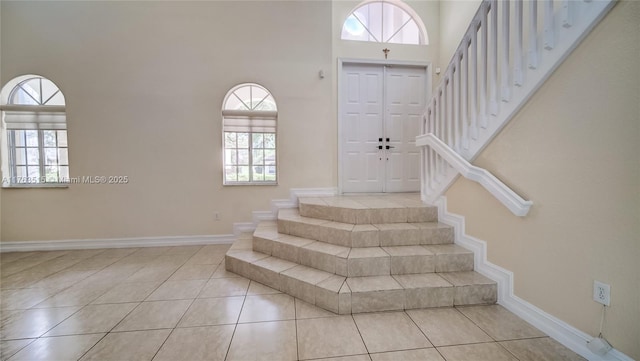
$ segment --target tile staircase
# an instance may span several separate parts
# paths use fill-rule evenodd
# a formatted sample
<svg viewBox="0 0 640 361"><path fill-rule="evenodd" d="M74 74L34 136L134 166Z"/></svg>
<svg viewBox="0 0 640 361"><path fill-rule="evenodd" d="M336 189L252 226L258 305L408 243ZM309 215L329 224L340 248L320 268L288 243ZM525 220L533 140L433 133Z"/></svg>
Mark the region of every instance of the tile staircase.
<svg viewBox="0 0 640 361"><path fill-rule="evenodd" d="M423 204L417 194L373 196L345 196L299 199L299 209L280 209L277 221L262 221L251 237L237 240L226 255L226 269L336 313L342 314L475 304L491 304L497 301L497 283L473 271L474 259L472 252L453 243L454 237L452 228L437 222L437 208Z"/></svg>

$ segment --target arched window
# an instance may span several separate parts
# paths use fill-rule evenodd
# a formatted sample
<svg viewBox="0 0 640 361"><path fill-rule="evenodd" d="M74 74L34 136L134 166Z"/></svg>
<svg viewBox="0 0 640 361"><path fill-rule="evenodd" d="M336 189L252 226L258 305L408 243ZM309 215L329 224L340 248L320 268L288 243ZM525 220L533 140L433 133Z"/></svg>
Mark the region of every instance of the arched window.
<svg viewBox="0 0 640 361"><path fill-rule="evenodd" d="M63 94L53 82L43 77L34 75L29 75L16 78L6 84L1 93L1 105L4 132L3 147L7 155L3 160L3 169L4 173L3 186L18 186L69 183L69 168L65 100Z"/></svg>
<svg viewBox="0 0 640 361"><path fill-rule="evenodd" d="M341 39L385 43L410 44L428 44L428 38L426 29L419 16L407 5L400 1L393 1L389 0L383 1L366 1L360 5L348 16L343 25Z"/></svg>
<svg viewBox="0 0 640 361"><path fill-rule="evenodd" d="M245 83L233 87L227 94L224 100L222 112L223 121L224 165L224 185L250 184L277 184L277 156L276 151L277 109L276 103L272 95L266 88L254 83Z"/></svg>

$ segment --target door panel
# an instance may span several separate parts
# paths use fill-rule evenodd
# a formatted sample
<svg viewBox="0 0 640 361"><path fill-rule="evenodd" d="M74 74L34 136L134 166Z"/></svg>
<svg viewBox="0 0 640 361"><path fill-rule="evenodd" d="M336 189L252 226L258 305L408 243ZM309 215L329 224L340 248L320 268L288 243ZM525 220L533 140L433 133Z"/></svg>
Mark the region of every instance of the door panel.
<svg viewBox="0 0 640 361"><path fill-rule="evenodd" d="M342 146L341 177L343 192L397 192L418 191L420 187L419 171L420 167L420 151L415 145L415 137L419 134L420 124L426 99L426 84L425 69L417 67L387 67L377 64L344 64L341 88L342 99L340 116L342 124L341 142ZM389 150L378 150L379 145L390 146ZM378 142L381 136L385 142Z"/></svg>
<svg viewBox="0 0 640 361"><path fill-rule="evenodd" d="M344 192L382 192L384 185L384 169L380 165L380 160L378 146L378 138L383 132L382 121L384 116L383 91L384 79L383 70L380 66L362 65L346 65L342 68L345 73L345 81L344 88L347 92L341 113L343 124L344 134L342 134L343 142L343 156L342 173L343 182L342 186Z"/></svg>
<svg viewBox="0 0 640 361"><path fill-rule="evenodd" d="M415 137L419 135L420 125L426 102L426 81L424 68L402 67L387 67L386 72L386 86L385 90L386 106L386 136L390 138L389 146L394 147L389 150L388 157L385 192L396 192L419 191L420 187L419 171L420 167L420 152L415 143Z"/></svg>

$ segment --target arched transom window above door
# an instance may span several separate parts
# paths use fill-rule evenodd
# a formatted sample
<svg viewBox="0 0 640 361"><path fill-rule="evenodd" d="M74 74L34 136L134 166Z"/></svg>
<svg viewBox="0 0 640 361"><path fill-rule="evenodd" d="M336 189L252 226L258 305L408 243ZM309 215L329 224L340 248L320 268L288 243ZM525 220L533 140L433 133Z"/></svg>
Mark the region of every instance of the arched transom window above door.
<svg viewBox="0 0 640 361"><path fill-rule="evenodd" d="M387 0L385 1L377 1L366 1L362 3L352 11L345 21L342 28L341 39L382 43L410 44L423 45L428 45L428 37L425 26L416 12L403 2Z"/></svg>

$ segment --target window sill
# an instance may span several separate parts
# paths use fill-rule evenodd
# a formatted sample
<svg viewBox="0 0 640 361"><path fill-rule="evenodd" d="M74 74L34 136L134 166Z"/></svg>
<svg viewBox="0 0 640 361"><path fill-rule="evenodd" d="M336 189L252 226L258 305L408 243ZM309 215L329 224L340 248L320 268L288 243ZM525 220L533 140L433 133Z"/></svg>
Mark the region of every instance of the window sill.
<svg viewBox="0 0 640 361"><path fill-rule="evenodd" d="M276 186L279 184L276 182L235 182L233 183L224 183L223 186L229 186L233 187L238 186Z"/></svg>
<svg viewBox="0 0 640 361"><path fill-rule="evenodd" d="M69 188L69 184L67 183L48 183L46 184L18 184L2 185L2 189L29 189L34 188L38 189L43 188L55 188L62 189Z"/></svg>

